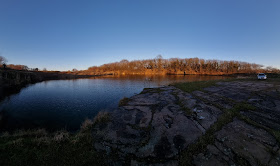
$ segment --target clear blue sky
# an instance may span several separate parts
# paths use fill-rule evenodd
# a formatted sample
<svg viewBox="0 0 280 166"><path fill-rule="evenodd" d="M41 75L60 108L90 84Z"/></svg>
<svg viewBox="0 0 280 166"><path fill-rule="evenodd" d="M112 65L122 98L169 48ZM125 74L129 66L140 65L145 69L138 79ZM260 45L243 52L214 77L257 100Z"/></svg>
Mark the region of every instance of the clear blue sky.
<svg viewBox="0 0 280 166"><path fill-rule="evenodd" d="M100 0L96 1L92 0L0 0L0 54L8 59L9 63L18 64L24 64L30 67L46 68L50 70L86 69L90 66L119 61L123 59L131 60L153 58L160 54L165 58L177 57L182 58L198 57L206 59L237 60L257 63L280 68L280 0L274 0L157 0Z"/></svg>

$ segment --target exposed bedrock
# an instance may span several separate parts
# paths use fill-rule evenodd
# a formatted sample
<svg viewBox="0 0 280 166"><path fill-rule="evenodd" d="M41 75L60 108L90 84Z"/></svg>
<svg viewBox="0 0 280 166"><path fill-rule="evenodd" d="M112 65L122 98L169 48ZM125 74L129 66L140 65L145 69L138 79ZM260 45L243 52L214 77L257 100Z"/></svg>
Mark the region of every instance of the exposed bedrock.
<svg viewBox="0 0 280 166"><path fill-rule="evenodd" d="M246 104L252 106L247 109L238 110L239 115L259 125L252 125L247 122L241 120L236 117L233 121L223 126L221 130L215 131L215 142L209 144L206 149L201 149L201 152L193 155L191 163L195 165L243 165L239 163L245 163L251 165L275 165L279 164L280 156L279 145L276 138L267 130L280 131L280 95L276 85L264 82L233 81L235 82L219 82L214 86L206 88L201 91L195 91L191 93L187 93L172 86L148 89L144 89L140 94L131 97L126 104L122 106L110 113L110 120L105 123L96 124L93 133L93 135L96 140L94 145L97 150L104 151L109 155L117 156L118 161L116 165L128 164L129 165L178 165L181 152L187 150L189 145L197 143L198 138L202 137L214 123L218 122L219 118L227 111L234 109L238 103ZM257 126L264 126L260 128Z"/></svg>

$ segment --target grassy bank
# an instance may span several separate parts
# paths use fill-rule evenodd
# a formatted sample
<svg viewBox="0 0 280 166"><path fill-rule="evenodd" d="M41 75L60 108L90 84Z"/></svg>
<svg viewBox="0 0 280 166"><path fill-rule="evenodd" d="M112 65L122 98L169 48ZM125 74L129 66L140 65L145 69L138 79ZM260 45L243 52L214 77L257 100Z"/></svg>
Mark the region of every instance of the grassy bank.
<svg viewBox="0 0 280 166"><path fill-rule="evenodd" d="M216 86L216 84L217 82L228 81L240 80L241 79L233 78L228 78L226 79L221 79L205 81L200 81L188 82L184 82L172 84L171 85L184 91L190 93L194 91L203 91L203 89L207 87Z"/></svg>
<svg viewBox="0 0 280 166"><path fill-rule="evenodd" d="M0 165L4 166L5 165L26 165L30 166L35 165L92 165L106 165L105 155L96 151L93 146L94 140L91 132L93 128L96 123L105 123L104 119L108 119L108 115L103 113L97 116L94 121L87 120L83 123L79 132L74 134L66 131L58 131L54 133L49 133L43 129L24 131L18 131L12 134L7 133L3 133L0 137Z"/></svg>

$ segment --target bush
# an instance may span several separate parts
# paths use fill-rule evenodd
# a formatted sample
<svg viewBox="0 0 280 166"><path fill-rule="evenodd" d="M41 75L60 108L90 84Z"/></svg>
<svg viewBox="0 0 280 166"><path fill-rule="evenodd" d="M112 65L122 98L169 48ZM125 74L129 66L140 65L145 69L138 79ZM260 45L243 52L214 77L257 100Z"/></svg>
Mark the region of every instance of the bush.
<svg viewBox="0 0 280 166"><path fill-rule="evenodd" d="M125 97L119 101L119 106L123 106L127 105L130 100L129 98Z"/></svg>

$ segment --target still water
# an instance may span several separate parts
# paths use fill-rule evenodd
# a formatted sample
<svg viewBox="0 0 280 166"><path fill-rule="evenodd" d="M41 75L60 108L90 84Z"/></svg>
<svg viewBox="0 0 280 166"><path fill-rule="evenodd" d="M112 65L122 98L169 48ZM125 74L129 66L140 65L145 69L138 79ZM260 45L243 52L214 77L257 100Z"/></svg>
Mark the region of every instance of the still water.
<svg viewBox="0 0 280 166"><path fill-rule="evenodd" d="M19 129L24 129L45 128L50 131L62 129L65 129L69 131L74 131L79 129L82 122L87 118L92 118L100 111L110 111L117 107L119 100L125 97L130 97L141 92L145 88L159 87L160 86L168 85L175 82L181 82L205 80L223 79L225 77L215 76L122 76L120 77L108 76L106 77L98 77L87 79L63 80L46 81L30 85L22 90L17 94L11 96L0 103L0 131L13 131Z"/></svg>

